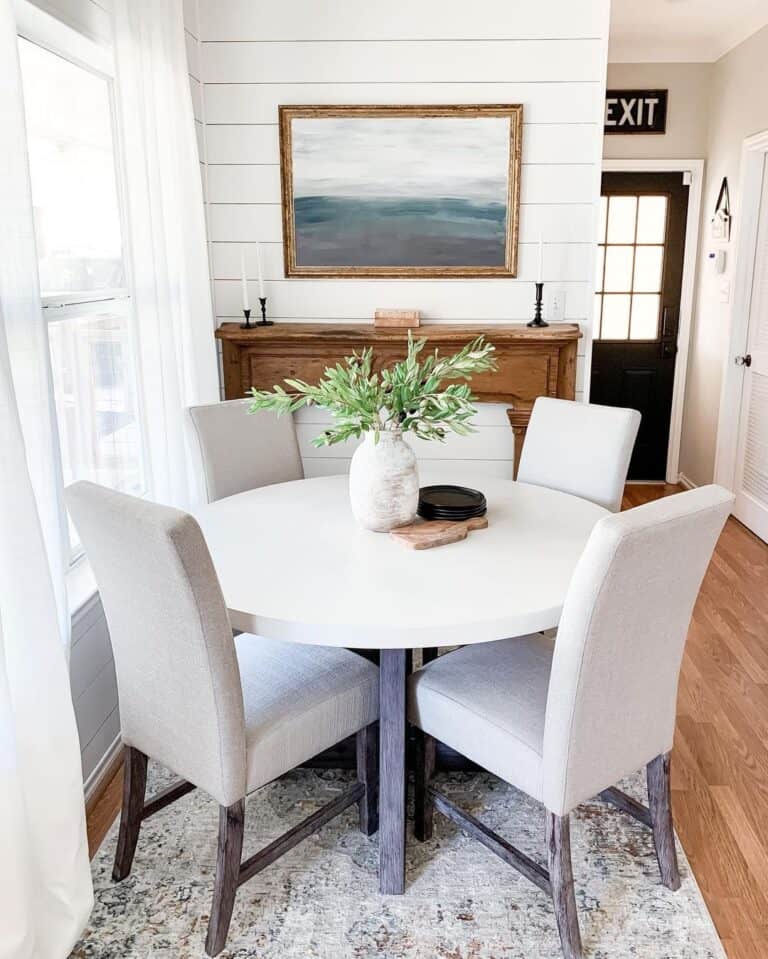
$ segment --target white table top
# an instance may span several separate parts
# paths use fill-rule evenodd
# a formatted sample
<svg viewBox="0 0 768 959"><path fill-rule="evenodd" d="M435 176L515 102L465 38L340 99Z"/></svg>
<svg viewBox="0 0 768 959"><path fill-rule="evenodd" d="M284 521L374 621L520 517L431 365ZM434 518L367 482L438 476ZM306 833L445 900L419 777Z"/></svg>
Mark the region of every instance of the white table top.
<svg viewBox="0 0 768 959"><path fill-rule="evenodd" d="M607 511L585 500L556 491L472 473L451 478L439 469L420 469L420 483L459 482L482 490L487 497L489 528L471 533L464 542L423 551L411 551L385 534L366 531L357 527L349 507L346 476L331 476L270 486L232 496L201 508L195 513L208 542L235 628L278 639L304 643L365 648L402 648L469 644L520 635L552 627L558 623L569 580L593 526Z"/></svg>

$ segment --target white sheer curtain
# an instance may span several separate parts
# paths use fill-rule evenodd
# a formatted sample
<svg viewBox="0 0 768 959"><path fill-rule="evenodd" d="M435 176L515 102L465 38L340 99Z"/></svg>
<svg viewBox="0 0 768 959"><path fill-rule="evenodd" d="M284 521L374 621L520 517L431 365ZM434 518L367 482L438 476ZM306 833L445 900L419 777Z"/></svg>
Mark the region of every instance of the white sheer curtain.
<svg viewBox="0 0 768 959"><path fill-rule="evenodd" d="M11 0L0 0L0 123L4 145L0 157L0 959L64 959L87 921L92 903L79 746L70 693L66 654L68 615L65 598L59 472L48 358L47 336L38 292L36 259L15 22Z"/></svg>
<svg viewBox="0 0 768 959"><path fill-rule="evenodd" d="M114 0L115 44L118 110L125 155L133 290L153 498L182 507L203 499L201 472L194 454L190 453L185 406L218 401L219 385L208 267L202 185L185 49L182 0Z"/></svg>

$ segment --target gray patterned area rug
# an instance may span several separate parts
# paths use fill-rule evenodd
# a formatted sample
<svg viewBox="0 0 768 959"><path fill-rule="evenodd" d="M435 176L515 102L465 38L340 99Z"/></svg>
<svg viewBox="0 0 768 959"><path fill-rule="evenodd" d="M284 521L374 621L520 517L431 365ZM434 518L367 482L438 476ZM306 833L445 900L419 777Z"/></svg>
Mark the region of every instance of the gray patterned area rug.
<svg viewBox="0 0 768 959"><path fill-rule="evenodd" d="M380 896L377 884L377 837L365 838L358 830L354 806L238 890L225 959L536 959L560 959L561 952L549 898L437 813L434 840L421 845L408 835L407 893L400 897ZM143 823L132 874L117 885L110 878L118 828L114 825L93 863L96 904L85 934L71 955L76 959L167 959L202 957L211 896L218 816L216 803L197 790ZM725 956L688 863L679 848L683 885L675 895L660 884L650 831L620 812L598 801L580 806L571 823L574 869L585 954L590 959L719 959ZM247 803L244 857L251 854L347 787L350 774L301 769L254 794ZM487 774L441 774L441 788L450 798L539 860L544 847L542 806ZM167 785L171 777L155 766L149 779L152 790ZM644 798L640 776L622 785L638 798Z"/></svg>

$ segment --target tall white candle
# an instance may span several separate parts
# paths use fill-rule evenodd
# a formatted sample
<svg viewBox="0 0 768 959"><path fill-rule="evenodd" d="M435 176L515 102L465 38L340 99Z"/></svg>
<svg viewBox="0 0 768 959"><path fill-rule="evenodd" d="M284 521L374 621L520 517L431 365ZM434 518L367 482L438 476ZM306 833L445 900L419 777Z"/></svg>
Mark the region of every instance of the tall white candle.
<svg viewBox="0 0 768 959"><path fill-rule="evenodd" d="M543 282L543 267L544 245L543 233L541 232L539 242L538 264L537 277L537 282Z"/></svg>
<svg viewBox="0 0 768 959"><path fill-rule="evenodd" d="M242 297L242 302L243 310L248 310L250 307L248 293L247 277L244 253L241 253L241 275Z"/></svg>
<svg viewBox="0 0 768 959"><path fill-rule="evenodd" d="M260 247L260 243L257 242L256 247L258 281L258 294L261 299L266 297L264 285Z"/></svg>

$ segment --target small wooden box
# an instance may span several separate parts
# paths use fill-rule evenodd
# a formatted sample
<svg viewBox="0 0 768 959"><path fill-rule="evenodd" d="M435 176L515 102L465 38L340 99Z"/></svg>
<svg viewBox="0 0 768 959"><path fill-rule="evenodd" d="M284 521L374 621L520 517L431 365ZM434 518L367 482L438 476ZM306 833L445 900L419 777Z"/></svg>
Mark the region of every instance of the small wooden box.
<svg viewBox="0 0 768 959"><path fill-rule="evenodd" d="M374 327L400 328L417 328L420 324L420 312L416 310L376 309L374 316Z"/></svg>

